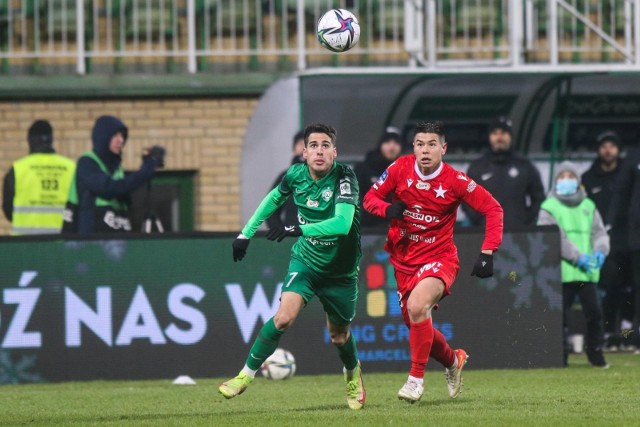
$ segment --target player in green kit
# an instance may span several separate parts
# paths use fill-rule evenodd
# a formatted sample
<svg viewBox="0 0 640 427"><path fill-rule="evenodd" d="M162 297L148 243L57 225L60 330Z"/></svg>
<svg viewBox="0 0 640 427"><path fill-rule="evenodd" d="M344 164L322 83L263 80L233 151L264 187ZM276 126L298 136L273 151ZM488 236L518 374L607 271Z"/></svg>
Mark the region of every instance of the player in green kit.
<svg viewBox="0 0 640 427"><path fill-rule="evenodd" d="M292 249L288 272L283 283L280 305L275 316L265 323L251 348L244 367L238 376L219 385L219 391L225 398L232 398L244 392L265 360L274 352L282 335L293 323L304 306L317 294L326 314L328 329L344 367L348 404L351 409L361 409L364 405L366 397L355 340L348 328L356 313L358 268L361 255L359 223L358 186L355 174L349 167L336 162L336 131L330 126L322 124L310 124L304 131L304 157L307 162L291 165L280 184L266 196L233 244L233 261L240 261L245 256L250 240L260 225L291 195L297 206L299 224L290 224L269 230L266 239L280 241L289 236L298 238Z"/></svg>

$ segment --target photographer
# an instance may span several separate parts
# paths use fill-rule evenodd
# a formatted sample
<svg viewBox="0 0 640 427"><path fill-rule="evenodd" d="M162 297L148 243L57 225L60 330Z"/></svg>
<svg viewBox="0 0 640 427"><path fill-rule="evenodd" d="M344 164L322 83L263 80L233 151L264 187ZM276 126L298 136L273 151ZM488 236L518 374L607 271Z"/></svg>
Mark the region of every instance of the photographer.
<svg viewBox="0 0 640 427"><path fill-rule="evenodd" d="M65 211L63 232L84 234L96 232L114 232L131 231L131 225L128 216L128 209L130 202L130 194L135 190L151 180L156 169L164 166L165 149L160 146L154 146L144 151L142 165L139 170L126 176L121 166L123 150L127 140L128 129L120 119L112 116L101 116L96 120L92 133L93 150L82 155L78 161L75 176L69 192L69 197Z"/></svg>

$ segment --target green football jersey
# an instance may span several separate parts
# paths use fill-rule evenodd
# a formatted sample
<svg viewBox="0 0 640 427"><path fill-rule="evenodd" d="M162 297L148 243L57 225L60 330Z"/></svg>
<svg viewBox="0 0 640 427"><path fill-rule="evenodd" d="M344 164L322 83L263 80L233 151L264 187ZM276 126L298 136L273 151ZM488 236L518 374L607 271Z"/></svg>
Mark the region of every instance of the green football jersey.
<svg viewBox="0 0 640 427"><path fill-rule="evenodd" d="M288 169L279 186L279 192L286 196L291 195L298 208L298 220L300 224L310 224L333 218L337 203L346 203L354 205L356 209L351 227L347 236L317 238L300 236L292 249L292 256L299 259L312 269L325 277L332 278L357 277L358 267L361 256L359 210L359 189L355 174L351 168L335 161L331 172L316 182L311 176L306 163L294 164Z"/></svg>

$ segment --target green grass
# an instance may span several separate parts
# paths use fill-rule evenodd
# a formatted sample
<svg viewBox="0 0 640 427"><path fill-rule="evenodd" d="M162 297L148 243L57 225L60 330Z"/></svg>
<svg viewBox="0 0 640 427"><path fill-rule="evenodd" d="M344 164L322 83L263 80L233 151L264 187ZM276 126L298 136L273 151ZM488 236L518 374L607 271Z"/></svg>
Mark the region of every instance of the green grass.
<svg viewBox="0 0 640 427"><path fill-rule="evenodd" d="M432 369L427 373L425 394L419 404L411 405L397 400L396 393L405 379L405 373L365 374L367 390L367 403L363 411L350 411L346 406L341 375L299 376L283 382L269 381L259 377L241 397L226 402L215 390L221 379L199 379L197 386L174 386L168 381L110 381L8 386L0 386L0 425L148 425L207 426L234 425L238 426L367 425L425 426L429 425L492 426L586 425L637 426L640 419L640 356L618 354L607 356L612 368L606 371L589 367L583 355L570 358L570 367L565 369L464 371L465 384L462 395L454 401L448 398L443 373Z"/></svg>

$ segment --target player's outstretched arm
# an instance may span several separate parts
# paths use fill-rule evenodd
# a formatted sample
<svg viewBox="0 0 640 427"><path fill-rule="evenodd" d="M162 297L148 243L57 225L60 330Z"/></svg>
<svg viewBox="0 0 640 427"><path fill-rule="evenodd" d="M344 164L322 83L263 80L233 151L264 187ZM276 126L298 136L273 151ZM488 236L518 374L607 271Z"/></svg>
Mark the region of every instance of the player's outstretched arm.
<svg viewBox="0 0 640 427"><path fill-rule="evenodd" d="M311 224L306 224L300 226L304 236L315 237L329 237L344 236L348 234L351 228L355 214L355 205L348 203L336 203L335 212L333 217L326 220Z"/></svg>
<svg viewBox="0 0 640 427"><path fill-rule="evenodd" d="M502 241L503 229L503 210L501 206L493 196L485 189L479 185L473 186L468 185L464 190L464 194L463 201L486 218L485 233L485 238L483 242L481 250L495 252L498 248Z"/></svg>
<svg viewBox="0 0 640 427"><path fill-rule="evenodd" d="M279 188L275 188L267 194L233 243L232 245L234 262L241 261L246 254L250 240L255 234L259 226L279 208L286 200L286 196L280 192Z"/></svg>
<svg viewBox="0 0 640 427"><path fill-rule="evenodd" d="M334 216L331 218L317 223L301 225L285 225L271 229L266 236L268 240L280 242L286 237L297 237L301 236L316 237L331 237L347 235L351 227L355 213L355 206L347 203L337 203Z"/></svg>

